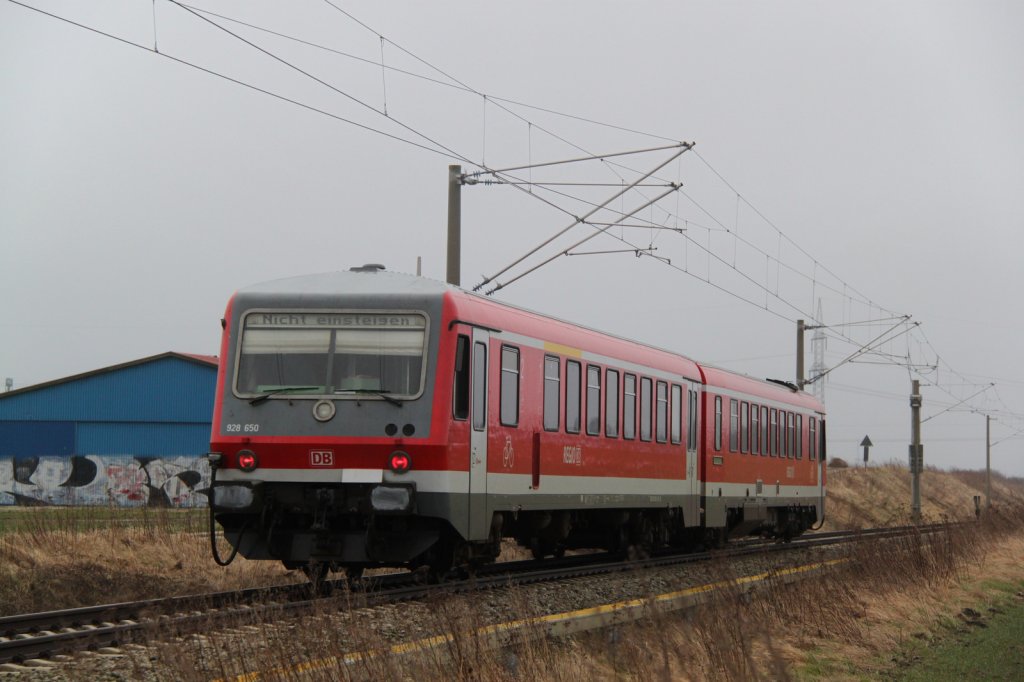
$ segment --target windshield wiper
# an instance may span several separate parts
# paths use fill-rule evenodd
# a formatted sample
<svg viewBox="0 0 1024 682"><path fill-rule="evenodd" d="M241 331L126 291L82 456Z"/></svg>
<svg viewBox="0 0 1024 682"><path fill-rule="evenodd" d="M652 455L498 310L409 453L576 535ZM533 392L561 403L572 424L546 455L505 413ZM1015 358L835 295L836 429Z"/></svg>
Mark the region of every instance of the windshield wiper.
<svg viewBox="0 0 1024 682"><path fill-rule="evenodd" d="M368 394L378 396L389 403L399 407L403 406L403 401L389 394L390 392L383 390L363 388L355 388L353 389L345 389L337 391L337 393L346 394L352 393L359 394Z"/></svg>
<svg viewBox="0 0 1024 682"><path fill-rule="evenodd" d="M254 398L249 401L250 405L255 405L263 402L273 395L283 394L301 391L322 390L323 386L291 386L270 390Z"/></svg>

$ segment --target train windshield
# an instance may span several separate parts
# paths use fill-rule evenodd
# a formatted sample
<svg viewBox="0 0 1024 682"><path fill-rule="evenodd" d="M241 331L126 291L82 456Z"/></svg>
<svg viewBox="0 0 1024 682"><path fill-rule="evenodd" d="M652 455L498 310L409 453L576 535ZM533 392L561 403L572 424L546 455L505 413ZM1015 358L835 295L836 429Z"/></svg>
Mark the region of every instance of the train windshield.
<svg viewBox="0 0 1024 682"><path fill-rule="evenodd" d="M401 398L414 398L422 393L427 332L427 317L421 313L347 312L249 312L244 319L235 386L239 396L257 396L275 393L289 397L333 395L337 397L358 396L377 392Z"/></svg>

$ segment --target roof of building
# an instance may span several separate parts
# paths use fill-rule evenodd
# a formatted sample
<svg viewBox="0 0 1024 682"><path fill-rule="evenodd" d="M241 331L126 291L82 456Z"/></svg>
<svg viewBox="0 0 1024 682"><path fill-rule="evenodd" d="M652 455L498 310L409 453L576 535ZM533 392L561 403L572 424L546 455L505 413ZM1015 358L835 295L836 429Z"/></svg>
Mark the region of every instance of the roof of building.
<svg viewBox="0 0 1024 682"><path fill-rule="evenodd" d="M196 354L192 354L169 351L167 352L130 361L94 370L16 389L0 394L0 400L30 392L121 370L127 368L145 364L168 358L175 358L192 363L215 367L219 366L217 356Z"/></svg>

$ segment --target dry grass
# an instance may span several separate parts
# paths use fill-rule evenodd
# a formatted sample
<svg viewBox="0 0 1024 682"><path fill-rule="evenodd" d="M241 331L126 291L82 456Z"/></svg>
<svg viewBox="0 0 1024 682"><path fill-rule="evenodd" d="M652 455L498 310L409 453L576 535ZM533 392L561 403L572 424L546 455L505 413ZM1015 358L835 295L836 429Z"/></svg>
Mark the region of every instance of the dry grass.
<svg viewBox="0 0 1024 682"><path fill-rule="evenodd" d="M829 529L855 529L891 525L910 524L911 488L911 475L906 467L890 465L862 468L829 469L825 527ZM926 522L973 519L975 511L973 497L979 494L984 495L984 472L961 471L947 472L926 468L921 477L922 518ZM1024 482L994 473L992 485L993 505L1009 509L1024 509Z"/></svg>
<svg viewBox="0 0 1024 682"><path fill-rule="evenodd" d="M61 510L44 514L36 511L21 520L15 530L0 535L0 615L67 608L103 603L234 589L299 580L301 576L287 572L276 562L251 562L240 558L226 570L216 567L211 559L203 515L182 516L170 512L141 515L136 511L104 509L91 514L82 510Z"/></svg>

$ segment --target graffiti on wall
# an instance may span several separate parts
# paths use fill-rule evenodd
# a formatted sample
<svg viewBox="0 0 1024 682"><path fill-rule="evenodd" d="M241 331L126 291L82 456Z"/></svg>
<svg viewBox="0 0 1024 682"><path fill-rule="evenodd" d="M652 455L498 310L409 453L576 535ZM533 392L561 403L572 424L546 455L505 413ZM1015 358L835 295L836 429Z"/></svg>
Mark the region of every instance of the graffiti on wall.
<svg viewBox="0 0 1024 682"><path fill-rule="evenodd" d="M101 505L171 507L191 507L206 506L210 477L207 459L201 456L164 457L77 455L73 456L41 456L0 458L0 505Z"/></svg>

